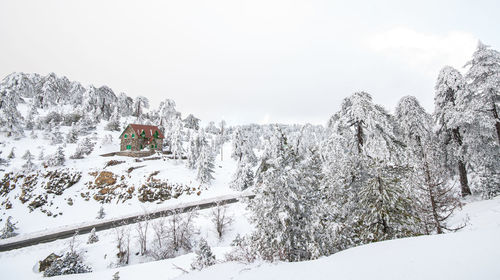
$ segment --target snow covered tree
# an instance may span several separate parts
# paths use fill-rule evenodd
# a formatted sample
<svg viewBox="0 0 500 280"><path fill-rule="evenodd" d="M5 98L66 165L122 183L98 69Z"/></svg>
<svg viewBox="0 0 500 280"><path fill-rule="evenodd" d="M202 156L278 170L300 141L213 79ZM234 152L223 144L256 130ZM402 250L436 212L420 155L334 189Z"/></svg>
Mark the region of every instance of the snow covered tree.
<svg viewBox="0 0 500 280"><path fill-rule="evenodd" d="M76 143L78 140L78 131L75 125L73 124L72 124L70 129L66 136L66 142L69 143Z"/></svg>
<svg viewBox="0 0 500 280"><path fill-rule="evenodd" d="M407 160L408 166L413 174L407 184L411 186L418 200L413 203L418 204L418 211L421 222L423 223L428 234L434 232L441 234L447 229L446 220L460 204L453 190L447 186L447 173L443 164L443 153L439 148L436 137L432 131L432 118L421 106L415 97L411 96L405 96L399 102L395 111L395 116L398 122L403 140L406 144Z"/></svg>
<svg viewBox="0 0 500 280"><path fill-rule="evenodd" d="M170 131L170 149L172 153L174 159L181 159L184 152L183 143L183 127L182 122L179 117L173 121L172 127Z"/></svg>
<svg viewBox="0 0 500 280"><path fill-rule="evenodd" d="M30 171L34 169L34 163L32 162L34 158L34 157L29 150L26 150L25 154L21 157L26 160L26 163L22 166L25 170L29 172Z"/></svg>
<svg viewBox="0 0 500 280"><path fill-rule="evenodd" d="M192 169L196 168L196 164L201 153L201 151L203 147L208 145L208 142L205 135L203 130L199 130L198 132L194 132L190 134L189 145L188 144L187 155L187 167Z"/></svg>
<svg viewBox="0 0 500 280"><path fill-rule="evenodd" d="M230 187L235 190L242 191L254 185L254 174L252 168L252 164L249 163L244 160L240 162L239 161L235 174L233 175L233 179L230 183Z"/></svg>
<svg viewBox="0 0 500 280"><path fill-rule="evenodd" d="M11 150L8 156L6 157L9 159L14 159L15 157L15 151L14 153L15 148L13 148L15 147L11 148Z"/></svg>
<svg viewBox="0 0 500 280"><path fill-rule="evenodd" d="M220 203L217 203L216 207L212 208L211 215L211 220L213 224L220 240L228 229L229 227L234 221L233 217L228 213L227 209L227 205L224 205Z"/></svg>
<svg viewBox="0 0 500 280"><path fill-rule="evenodd" d="M321 231L319 224L321 217L321 211L317 211L318 199L318 190L314 186L320 183L316 180L309 181L311 174L305 165L301 165L299 157L294 153L294 149L289 144L285 135L280 129L276 128L265 153L263 160L265 167L261 174L262 182L256 189L256 197L251 201L250 208L253 212L252 221L255 226L255 230L252 236L252 243L255 249L263 259L271 261L275 260L298 261L315 258L323 254L321 246L316 237L316 232Z"/></svg>
<svg viewBox="0 0 500 280"><path fill-rule="evenodd" d="M99 241L99 239L96 233L95 232L96 230L94 226L91 231L88 238L87 244L91 244L95 243Z"/></svg>
<svg viewBox="0 0 500 280"><path fill-rule="evenodd" d="M0 239L4 239L16 236L18 234L15 232L18 228L16 227L16 223L11 222L12 218L10 215L6 220L4 228L1 230L0 235Z"/></svg>
<svg viewBox="0 0 500 280"><path fill-rule="evenodd" d="M122 92L122 93L119 94L118 99L118 105L117 103L118 111L122 117L123 115L124 117L132 115L133 111L133 106L134 102L132 98L127 96L126 94Z"/></svg>
<svg viewBox="0 0 500 280"><path fill-rule="evenodd" d="M196 163L197 174L197 178L200 182L201 183L208 183L215 178L213 176L215 166L214 165L215 158L212 149L207 145L206 145L202 147L200 154Z"/></svg>
<svg viewBox="0 0 500 280"><path fill-rule="evenodd" d="M99 210L96 218L99 219L103 219L105 216L104 208L101 204L101 206Z"/></svg>
<svg viewBox="0 0 500 280"><path fill-rule="evenodd" d="M69 157L72 159L82 159L83 157L88 155L93 151L95 144L89 137L86 137L79 141L75 152L72 156Z"/></svg>
<svg viewBox="0 0 500 280"><path fill-rule="evenodd" d="M157 119L155 121L158 125L159 123L159 128L163 131L167 131L173 124L173 123L176 119L180 118L180 113L176 111L175 107L176 105L174 101L170 99L165 99L164 101L160 102Z"/></svg>
<svg viewBox="0 0 500 280"><path fill-rule="evenodd" d="M251 163L255 163L256 161L256 157L251 144L248 139L248 138L244 132L239 128L238 127L234 133L233 140L233 149L232 158L240 162L245 158L247 162Z"/></svg>
<svg viewBox="0 0 500 280"><path fill-rule="evenodd" d="M118 107L115 107L115 108L111 116L109 121L106 126L106 130L113 131L120 131L121 127L120 126L120 116L118 111Z"/></svg>
<svg viewBox="0 0 500 280"><path fill-rule="evenodd" d="M135 98L133 105L134 111L133 116L138 117L136 118L141 118L143 114L144 109L150 108L149 107L149 101L146 97L142 96L139 96Z"/></svg>
<svg viewBox="0 0 500 280"><path fill-rule="evenodd" d="M330 135L323 148L327 167L323 183L330 191L328 200L333 218L337 224L335 231L335 242L336 250L341 250L357 245L400 237L416 235L420 233L415 224L416 216L415 208L409 202L411 198L403 183L409 174L401 164L404 146L396 132L396 128L393 118L380 106L373 104L371 96L364 92L358 92L343 100L341 110L332 117L330 124Z"/></svg>
<svg viewBox="0 0 500 280"><path fill-rule="evenodd" d="M438 129L437 133L441 144L446 153L447 164L451 172L453 166L457 166L460 181L462 196L466 196L471 194L471 192L468 181L465 157L467 153L466 147L463 144L463 119L457 106L457 99L461 98L465 89L465 82L459 71L451 67L447 66L440 71L435 88L436 92L435 99L435 107L434 116Z"/></svg>
<svg viewBox="0 0 500 280"><path fill-rule="evenodd" d="M198 131L200 127L199 122L200 124L200 119L196 118L194 115L190 114L183 120L185 128L191 129L197 131Z"/></svg>
<svg viewBox="0 0 500 280"><path fill-rule="evenodd" d="M196 258L192 264L191 263L191 268L194 270L201 270L206 267L216 264L216 262L215 255L213 254L211 249L205 239L201 238L199 241L197 246L195 250Z"/></svg>
<svg viewBox="0 0 500 280"><path fill-rule="evenodd" d="M63 137L61 132L60 131L60 127L59 125L55 125L51 135L51 145L55 145L60 144L63 142Z"/></svg>
<svg viewBox="0 0 500 280"><path fill-rule="evenodd" d="M62 146L59 146L55 154L54 154L48 159L47 164L49 166L60 166L64 164L65 160L64 150Z"/></svg>
<svg viewBox="0 0 500 280"><path fill-rule="evenodd" d="M18 110L18 104L20 99L19 95L15 92L9 89L0 86L0 128L5 132L8 137L13 136L22 136L24 133L22 121L23 121L23 118Z"/></svg>
<svg viewBox="0 0 500 280"><path fill-rule="evenodd" d="M499 113L500 109L500 52L492 49L488 46L479 41L477 49L474 53L472 60L468 62L465 66L470 66L465 78L468 82L468 86L470 90L474 95L478 103L478 111L486 113L487 119L482 120L494 127L498 143L500 144L500 117Z"/></svg>

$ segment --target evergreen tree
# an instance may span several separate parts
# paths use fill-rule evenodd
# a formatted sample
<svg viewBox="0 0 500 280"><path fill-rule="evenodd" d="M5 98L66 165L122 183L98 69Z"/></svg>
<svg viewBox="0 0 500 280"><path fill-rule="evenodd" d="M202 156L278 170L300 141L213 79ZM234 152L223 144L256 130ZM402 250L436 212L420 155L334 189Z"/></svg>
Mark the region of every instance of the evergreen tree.
<svg viewBox="0 0 500 280"><path fill-rule="evenodd" d="M100 210L99 208L98 214L96 218L99 219L103 219L105 216L104 208L101 204Z"/></svg>
<svg viewBox="0 0 500 280"><path fill-rule="evenodd" d="M254 180L254 174L252 170L252 164L249 163L244 160L240 162L239 162L235 173L233 177L233 179L230 183L230 187L235 190L242 191L252 186L253 186Z"/></svg>
<svg viewBox="0 0 500 280"><path fill-rule="evenodd" d="M462 196L466 196L471 194L471 192L468 181L465 157L467 153L466 147L463 144L463 119L457 106L457 99L462 98L465 87L465 83L461 74L457 70L447 66L442 69L439 75L435 88L436 92L435 101L435 110L434 115L435 121L438 126L437 132L441 145L446 152L446 161L448 168L452 171L452 166L457 166L460 181Z"/></svg>
<svg viewBox="0 0 500 280"><path fill-rule="evenodd" d="M29 172L30 171L34 169L34 165L32 161L33 161L34 157L29 150L26 150L25 154L21 157L26 160L26 163L22 166L25 170Z"/></svg>
<svg viewBox="0 0 500 280"><path fill-rule="evenodd" d="M14 136L21 136L24 134L22 122L23 118L17 109L20 98L18 94L14 91L10 89L5 88L0 85L0 128L6 132L7 137Z"/></svg>
<svg viewBox="0 0 500 280"><path fill-rule="evenodd" d="M256 161L256 157L248 138L240 128L237 128L235 132L234 131L233 142L233 149L232 158L240 162L244 159L248 162L251 163L255 163Z"/></svg>
<svg viewBox="0 0 500 280"><path fill-rule="evenodd" d="M199 130L198 132L191 133L190 136L188 148L187 153L187 167L192 169L196 168L196 165L202 149L203 147L208 145L208 142L205 135L203 130Z"/></svg>
<svg viewBox="0 0 500 280"><path fill-rule="evenodd" d="M65 160L64 150L62 146L59 146L55 154L51 156L47 162L47 165L52 166L60 166L64 164Z"/></svg>
<svg viewBox="0 0 500 280"><path fill-rule="evenodd" d="M109 121L106 126L106 130L113 131L120 131L120 115L118 111L118 107L115 107L115 108L111 116Z"/></svg>
<svg viewBox="0 0 500 280"><path fill-rule="evenodd" d="M472 60L465 65L470 67L465 77L468 82L468 86L477 101L477 111L485 113L485 119L482 120L491 125L496 134L498 143L500 144L500 117L499 113L500 109L500 52L490 49L491 48L479 41L477 49L474 53Z"/></svg>
<svg viewBox="0 0 500 280"><path fill-rule="evenodd" d="M87 244L91 244L95 243L99 241L99 239L95 232L95 227L93 228L92 229L88 238Z"/></svg>
<svg viewBox="0 0 500 280"><path fill-rule="evenodd" d="M214 161L215 159L212 150L209 145L204 145L201 150L199 157L196 164L197 170L197 178L200 182L201 183L208 183L215 178L213 177L214 169Z"/></svg>
<svg viewBox="0 0 500 280"><path fill-rule="evenodd" d="M276 128L263 159L266 167L261 174L262 182L256 189L256 196L252 201L250 207L253 213L252 221L255 225L255 230L252 238L254 248L264 260L275 260L300 261L317 257L323 254L319 243L316 239L316 233L320 230L318 225L322 214L316 210L318 193L314 186L320 184L315 178L312 182L305 179L311 177L310 169L303 169L299 159L294 150L289 144L285 135L280 129Z"/></svg>
<svg viewBox="0 0 500 280"><path fill-rule="evenodd" d="M144 109L150 108L149 107L149 101L146 97L142 96L137 96L134 101L133 108L134 111L133 116L138 117L136 118L141 118L143 114Z"/></svg>
<svg viewBox="0 0 500 280"><path fill-rule="evenodd" d="M78 140L78 131L76 127L73 122L73 125L72 123L71 128L68 133L66 137L66 142L69 143L76 143Z"/></svg>
<svg viewBox="0 0 500 280"><path fill-rule="evenodd" d="M14 159L15 157L15 151L14 153L15 148L13 147L10 152L8 156L6 157L9 159Z"/></svg>
<svg viewBox="0 0 500 280"><path fill-rule="evenodd" d="M399 102L395 111L395 116L398 122L403 140L406 144L407 160L408 166L411 170L412 174L411 178L407 183L416 194L418 200L413 202L419 206L418 212L421 222L423 223L428 234L434 232L441 234L447 229L446 220L460 204L458 199L452 189L446 185L447 175L443 165L443 154L440 150L437 144L437 140L432 131L432 118L420 105L415 97L409 96L405 96Z"/></svg>
<svg viewBox="0 0 500 280"><path fill-rule="evenodd" d="M10 216L9 216L6 221L4 227L0 233L0 239L4 239L16 236L17 235L19 235L15 232L18 228L16 227L16 223L14 223L11 221L12 217Z"/></svg>
<svg viewBox="0 0 500 280"><path fill-rule="evenodd" d="M216 264L216 259L214 254L213 254L211 249L205 239L201 238L199 241L197 246L195 250L196 258L192 264L191 263L191 268L194 270L201 270L206 267Z"/></svg>
<svg viewBox="0 0 500 280"><path fill-rule="evenodd" d="M179 117L173 121L173 123L170 134L170 149L172 153L174 159L181 159L184 151L183 146L183 127L182 122Z"/></svg>
<svg viewBox="0 0 500 280"><path fill-rule="evenodd" d="M337 224L334 244L337 250L342 250L357 245L399 237L415 235L421 233L416 225L416 210L409 202L411 198L403 183L409 174L401 164L404 146L396 133L396 128L393 118L380 106L373 104L371 96L363 91L352 95L343 101L341 110L330 120L330 135L324 148L327 169L323 183L331 192L328 199L334 219Z"/></svg>

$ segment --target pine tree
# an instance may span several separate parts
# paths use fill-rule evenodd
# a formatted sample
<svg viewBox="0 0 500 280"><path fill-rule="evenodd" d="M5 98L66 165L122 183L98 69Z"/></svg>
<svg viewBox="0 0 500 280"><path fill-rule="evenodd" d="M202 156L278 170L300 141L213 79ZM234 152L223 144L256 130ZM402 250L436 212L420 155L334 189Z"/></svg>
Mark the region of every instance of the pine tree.
<svg viewBox="0 0 500 280"><path fill-rule="evenodd" d="M244 161L239 162L235 173L233 177L233 179L230 183L230 187L235 190L242 191L252 186L253 186L254 180L254 174L252 170L252 164L249 163L244 160Z"/></svg>
<svg viewBox="0 0 500 280"><path fill-rule="evenodd" d="M13 147L10 152L8 156L6 157L9 159L14 159L15 157L15 151L14 153L15 148Z"/></svg>
<svg viewBox="0 0 500 280"><path fill-rule="evenodd" d="M233 147L232 158L240 162L245 159L247 162L251 163L255 163L256 161L256 157L248 138L239 127L238 127L234 133L233 140Z"/></svg>
<svg viewBox="0 0 500 280"><path fill-rule="evenodd" d="M195 132L190 135L189 143L187 153L187 161L186 163L188 168L194 169L195 168L202 149L204 145L205 146L209 144L206 138L203 130L199 130L198 132Z"/></svg>
<svg viewBox="0 0 500 280"><path fill-rule="evenodd" d="M363 91L352 95L343 101L341 110L332 117L330 124L330 135L324 147L324 151L327 169L323 183L330 191L328 200L333 218L337 224L334 243L337 250L342 250L357 245L399 237L416 235L420 233L415 223L416 217L415 208L409 203L410 199L408 192L402 183L408 174L401 164L404 146L396 132L396 126L392 117L380 106L373 104L371 96Z"/></svg>
<svg viewBox="0 0 500 280"><path fill-rule="evenodd" d="M486 113L486 119L482 119L493 126L496 133L497 140L500 145L500 77L500 52L493 50L488 46L479 41L477 49L474 53L472 60L465 65L470 67L465 77L468 82L468 86L475 96L478 103L478 111Z"/></svg>
<svg viewBox="0 0 500 280"><path fill-rule="evenodd" d="M465 89L465 83L461 74L456 70L448 66L442 69L439 75L435 88L436 92L435 101L435 110L434 115L435 121L438 126L438 133L439 140L444 150L446 150L447 164L451 172L453 166L457 166L460 181L462 196L466 196L471 194L471 192L468 181L465 157L467 153L466 147L463 144L463 119L460 115L460 111L457 107L457 99L461 98Z"/></svg>
<svg viewBox="0 0 500 280"><path fill-rule="evenodd" d="M215 178L213 176L215 166L214 165L215 158L214 157L211 147L207 145L204 145L201 151L198 159L196 164L197 170L197 178L200 182L201 183L208 183Z"/></svg>
<svg viewBox="0 0 500 280"><path fill-rule="evenodd" d="M136 118L141 118L143 114L144 109L150 108L149 107L149 101L146 97L142 96L139 96L135 98L133 106L134 110L133 116L138 117Z"/></svg>
<svg viewBox="0 0 500 280"><path fill-rule="evenodd" d="M11 222L12 218L13 217L9 216L6 221L4 227L0 233L0 239L4 239L16 236L18 234L15 232L18 228L16 227L16 223Z"/></svg>
<svg viewBox="0 0 500 280"><path fill-rule="evenodd" d="M64 164L65 160L64 150L62 146L59 146L55 154L50 157L47 163L50 166L60 166Z"/></svg>
<svg viewBox="0 0 500 280"><path fill-rule="evenodd" d="M34 165L32 161L34 158L34 157L29 150L26 150L25 154L21 157L26 160L26 162L22 167L29 172L30 171L34 169Z"/></svg>
<svg viewBox="0 0 500 280"><path fill-rule="evenodd" d="M104 208L101 204L101 206L99 210L96 218L99 219L103 219L105 216Z"/></svg>
<svg viewBox="0 0 500 280"><path fill-rule="evenodd" d="M432 118L420 105L415 97L409 96L405 96L399 102L395 111L395 116L398 122L403 140L406 145L407 159L408 167L411 168L412 175L407 184L411 186L418 200L413 203L418 204L418 211L421 222L425 225L426 233L435 232L439 234L444 232L447 229L446 220L460 204L458 199L452 189L446 185L447 175L443 165L443 154L438 147L437 140L432 131Z"/></svg>
<svg viewBox="0 0 500 280"><path fill-rule="evenodd" d="M53 131L51 135L51 145L55 145L60 144L63 142L63 138L61 133L60 131L60 127L58 123L56 126L55 124Z"/></svg>
<svg viewBox="0 0 500 280"><path fill-rule="evenodd" d="M320 230L319 225L322 213L317 211L318 191L314 186L320 184L316 179L308 180L312 173L305 165L301 165L299 157L294 153L294 149L289 144L285 135L280 129L276 128L265 153L263 160L266 166L261 173L261 183L256 189L256 196L252 201L250 207L253 213L252 222L256 227L252 238L254 248L264 260L275 260L298 261L311 259L323 254L321 246L316 237L316 233Z"/></svg>
<svg viewBox="0 0 500 280"><path fill-rule="evenodd" d="M183 146L183 128L182 121L178 118L173 121L173 124L170 133L170 149L172 153L174 159L181 159L184 151Z"/></svg>
<svg viewBox="0 0 500 280"><path fill-rule="evenodd" d="M197 246L195 250L196 258L192 264L191 263L191 268L194 270L201 270L206 267L216 264L216 259L214 254L213 254L211 249L205 239L201 238L199 241Z"/></svg>
<svg viewBox="0 0 500 280"><path fill-rule="evenodd" d="M111 116L109 121L106 126L106 130L113 131L120 131L120 116L118 111L118 107L115 107L115 108Z"/></svg>
<svg viewBox="0 0 500 280"><path fill-rule="evenodd" d="M24 133L22 122L23 118L17 108L20 98L17 92L7 88L5 88L0 85L0 128L5 131L8 137L13 136L22 136Z"/></svg>
<svg viewBox="0 0 500 280"><path fill-rule="evenodd" d="M95 232L95 227L93 228L92 229L88 238L87 244L91 244L95 243L99 241L99 239Z"/></svg>

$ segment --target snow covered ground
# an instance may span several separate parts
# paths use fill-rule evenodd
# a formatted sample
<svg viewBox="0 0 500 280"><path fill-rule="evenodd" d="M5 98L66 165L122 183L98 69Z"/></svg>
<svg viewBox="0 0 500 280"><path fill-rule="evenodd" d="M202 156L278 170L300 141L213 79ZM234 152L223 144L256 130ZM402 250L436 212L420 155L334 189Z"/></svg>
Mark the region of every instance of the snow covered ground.
<svg viewBox="0 0 500 280"><path fill-rule="evenodd" d="M62 276L54 279L111 279L113 274L119 270L120 279L180 279L185 280L208 279L456 279L500 279L500 267L497 262L500 257L500 197L484 201L470 201L451 219L456 226L464 222L464 218L468 219L467 226L458 232L441 235L425 236L380 242L354 248L318 260L296 263L269 263L259 262L248 265L232 262L223 263L225 253L229 251L229 244L237 233L243 234L251 232L252 228L248 221L249 214L242 203L231 205L229 209L236 221L223 240L218 240L209 220L209 210L203 210L195 222L200 229L200 236L207 238L217 258L221 263L200 271L191 271L187 274L177 267L188 270L194 258L193 253L161 261L153 261L146 257L132 255L131 265L117 268L113 266L115 247L113 241L115 231L109 230L98 233L100 241L92 245L85 244L88 235L78 236L80 250L86 251L87 261L94 267L94 272L86 274ZM42 279L42 275L36 272L37 262L52 252L63 249L67 246L68 240L59 240L51 243L0 253L0 269L5 279ZM138 245L134 243L132 252L137 251Z"/></svg>

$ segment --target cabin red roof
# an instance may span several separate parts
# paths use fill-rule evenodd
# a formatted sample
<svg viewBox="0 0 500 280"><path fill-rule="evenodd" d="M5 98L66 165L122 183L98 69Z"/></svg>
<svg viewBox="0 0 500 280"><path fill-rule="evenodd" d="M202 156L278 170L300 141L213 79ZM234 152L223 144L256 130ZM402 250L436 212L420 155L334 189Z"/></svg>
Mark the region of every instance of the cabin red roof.
<svg viewBox="0 0 500 280"><path fill-rule="evenodd" d="M135 131L137 135L141 135L141 134L143 130L145 134L145 138L147 138L149 139L154 137L154 134L157 130L158 134L158 138L162 139L165 137L164 136L161 131L157 126L149 125L133 124L129 124L130 127Z"/></svg>

